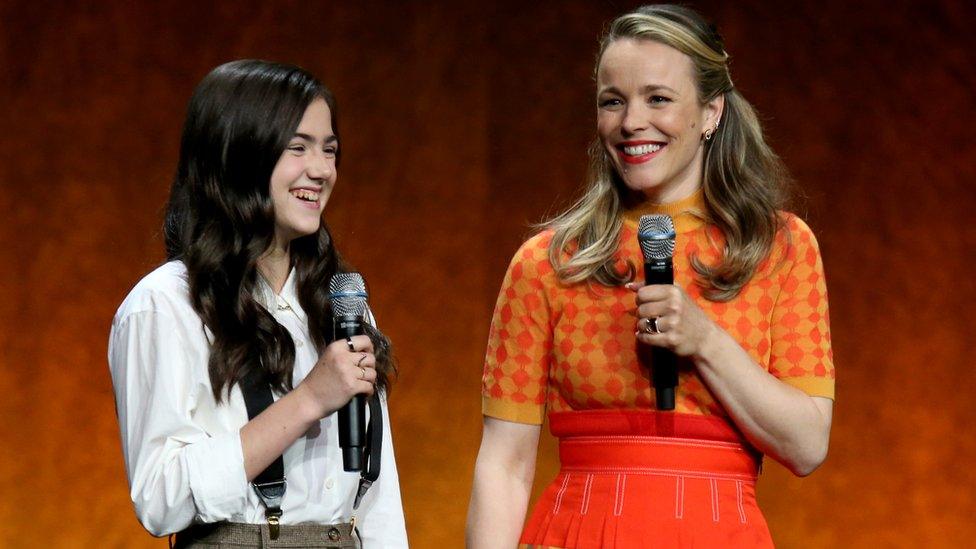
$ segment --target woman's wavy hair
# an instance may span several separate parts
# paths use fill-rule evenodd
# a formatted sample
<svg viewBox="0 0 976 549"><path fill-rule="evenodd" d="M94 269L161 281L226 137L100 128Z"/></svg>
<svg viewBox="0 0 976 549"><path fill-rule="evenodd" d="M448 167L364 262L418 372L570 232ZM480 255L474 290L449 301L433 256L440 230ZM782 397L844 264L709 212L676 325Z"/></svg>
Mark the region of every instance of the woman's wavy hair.
<svg viewBox="0 0 976 549"><path fill-rule="evenodd" d="M167 207L163 230L168 260L182 260L186 266L192 305L214 336L208 366L214 397L218 401L246 376L267 381L279 394L291 389L296 348L290 335L254 297L258 259L272 247L276 216L269 190L272 171L291 140L309 104L321 97L330 108L333 133L338 137L336 102L331 92L311 74L295 66L255 60L237 60L217 67L202 80L191 98L181 140L179 160ZM327 288L332 275L347 269L323 220L317 233L292 240L289 257L295 273L299 302L307 314L309 333L320 352L332 339L332 312ZM388 338L371 327L367 330L377 352L378 386L386 391L395 368Z"/></svg>
<svg viewBox="0 0 976 549"><path fill-rule="evenodd" d="M687 55L693 63L699 102L703 105L724 94L724 106L720 126L710 140L704 140L703 191L707 220L721 230L726 241L722 256L716 264L706 265L694 256L691 261L707 299L724 302L735 297L754 274L760 263L766 258L783 223L779 213L788 199L789 176L782 162L765 142L761 125L753 108L733 86L729 70L729 56L716 29L690 8L665 4L641 7L614 20L602 37L594 75L607 46L620 39L652 40L669 46ZM592 280L609 287L634 280L636 269L632 264L623 269L615 267L615 258L628 191L600 142L596 140L590 146L589 185L583 196L565 212L544 223L542 227L555 230L548 254L560 280L569 284Z"/></svg>

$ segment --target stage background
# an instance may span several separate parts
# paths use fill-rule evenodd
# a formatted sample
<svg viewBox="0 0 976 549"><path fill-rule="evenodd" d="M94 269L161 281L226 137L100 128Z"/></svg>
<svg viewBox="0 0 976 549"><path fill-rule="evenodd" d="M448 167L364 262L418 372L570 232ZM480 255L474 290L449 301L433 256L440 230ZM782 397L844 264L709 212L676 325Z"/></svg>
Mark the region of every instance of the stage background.
<svg viewBox="0 0 976 549"><path fill-rule="evenodd" d="M409 534L414 547L460 547L481 423L479 393L482 358L494 299L508 260L533 223L572 201L583 179L586 146L594 131L592 60L602 24L634 2L487 3L239 2L3 2L0 6L0 383L0 547L165 547L139 526L129 503L106 359L106 339L114 310L134 283L163 259L159 223L175 163L182 116L193 87L213 66L235 58L254 57L298 63L317 74L335 90L340 105L344 156L339 182L325 213L344 253L367 276L378 321L396 344L401 374L390 401ZM830 457L812 477L799 480L768 460L759 494L779 547L954 547L974 538L976 439L970 426L976 382L971 354L974 281L976 148L973 138L976 62L971 35L972 3L951 0L909 3L871 2L698 2L727 38L735 83L762 113L771 143L785 158L807 199L797 208L819 235L828 277L838 388ZM547 482L557 468L554 446L545 436L536 484Z"/></svg>

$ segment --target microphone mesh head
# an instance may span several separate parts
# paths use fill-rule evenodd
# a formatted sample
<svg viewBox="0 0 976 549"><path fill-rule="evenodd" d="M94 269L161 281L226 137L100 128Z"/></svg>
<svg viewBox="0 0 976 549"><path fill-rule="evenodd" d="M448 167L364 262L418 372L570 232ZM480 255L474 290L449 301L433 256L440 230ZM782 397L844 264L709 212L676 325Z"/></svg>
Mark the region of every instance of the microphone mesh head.
<svg viewBox="0 0 976 549"><path fill-rule="evenodd" d="M334 316L365 316L367 294L363 277L358 273L335 273L330 280L329 289Z"/></svg>
<svg viewBox="0 0 976 549"><path fill-rule="evenodd" d="M642 215L639 221L638 239L645 261L669 259L673 256L675 244L675 232L673 220L670 216L662 214Z"/></svg>

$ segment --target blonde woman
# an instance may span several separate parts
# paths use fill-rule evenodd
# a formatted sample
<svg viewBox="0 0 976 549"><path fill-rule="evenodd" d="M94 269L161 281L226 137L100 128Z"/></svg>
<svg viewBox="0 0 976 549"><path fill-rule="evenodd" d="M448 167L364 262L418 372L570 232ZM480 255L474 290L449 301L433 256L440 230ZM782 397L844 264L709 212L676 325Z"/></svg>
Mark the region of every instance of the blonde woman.
<svg viewBox="0 0 976 549"><path fill-rule="evenodd" d="M683 547L772 547L770 534L755 497L755 483L763 454L772 457L800 476L813 472L825 460L831 423L834 382L824 277L816 240L804 221L785 211L787 173L764 139L753 109L734 87L721 37L694 10L670 5L645 6L614 20L602 41L596 69L597 138L591 151L590 187L581 200L522 245L510 264L493 316L483 380L484 427L468 518L467 542L473 548L526 546L576 548ZM636 239L638 217L650 213L669 214L676 224L675 285L643 285L642 258ZM637 357L649 346L670 349L680 360L675 411L657 411L647 363ZM538 437L547 413L552 433L559 438L561 469L524 521L534 475Z"/></svg>

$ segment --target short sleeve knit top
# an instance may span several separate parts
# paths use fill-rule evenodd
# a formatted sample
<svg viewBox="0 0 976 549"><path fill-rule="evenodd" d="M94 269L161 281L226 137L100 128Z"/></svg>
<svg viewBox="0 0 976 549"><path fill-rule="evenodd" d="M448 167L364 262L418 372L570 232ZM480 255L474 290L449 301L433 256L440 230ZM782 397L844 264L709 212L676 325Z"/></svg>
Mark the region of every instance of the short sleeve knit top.
<svg viewBox="0 0 976 549"><path fill-rule="evenodd" d="M553 232L545 230L526 241L516 253L506 273L493 315L483 375L483 414L519 423L542 424L547 409L552 412L615 408L654 409L655 402L647 368L637 361L636 308L633 291L591 283L565 285L559 282L547 255ZM808 226L796 216L783 212L785 230L779 232L772 250L737 297L724 303L705 300L690 261L693 256L709 265L718 259L725 242L721 231L704 221L704 203L700 192L684 200L626 213L615 260L620 267L629 262L638 268L637 280L643 280L643 260L637 241L637 220L641 214L664 213L674 217L677 235L674 262L675 283L681 286L718 325L731 334L759 365L784 382L814 396L834 398L834 369L831 350L826 285L817 241ZM690 363L680 364L675 412L726 416Z"/></svg>

